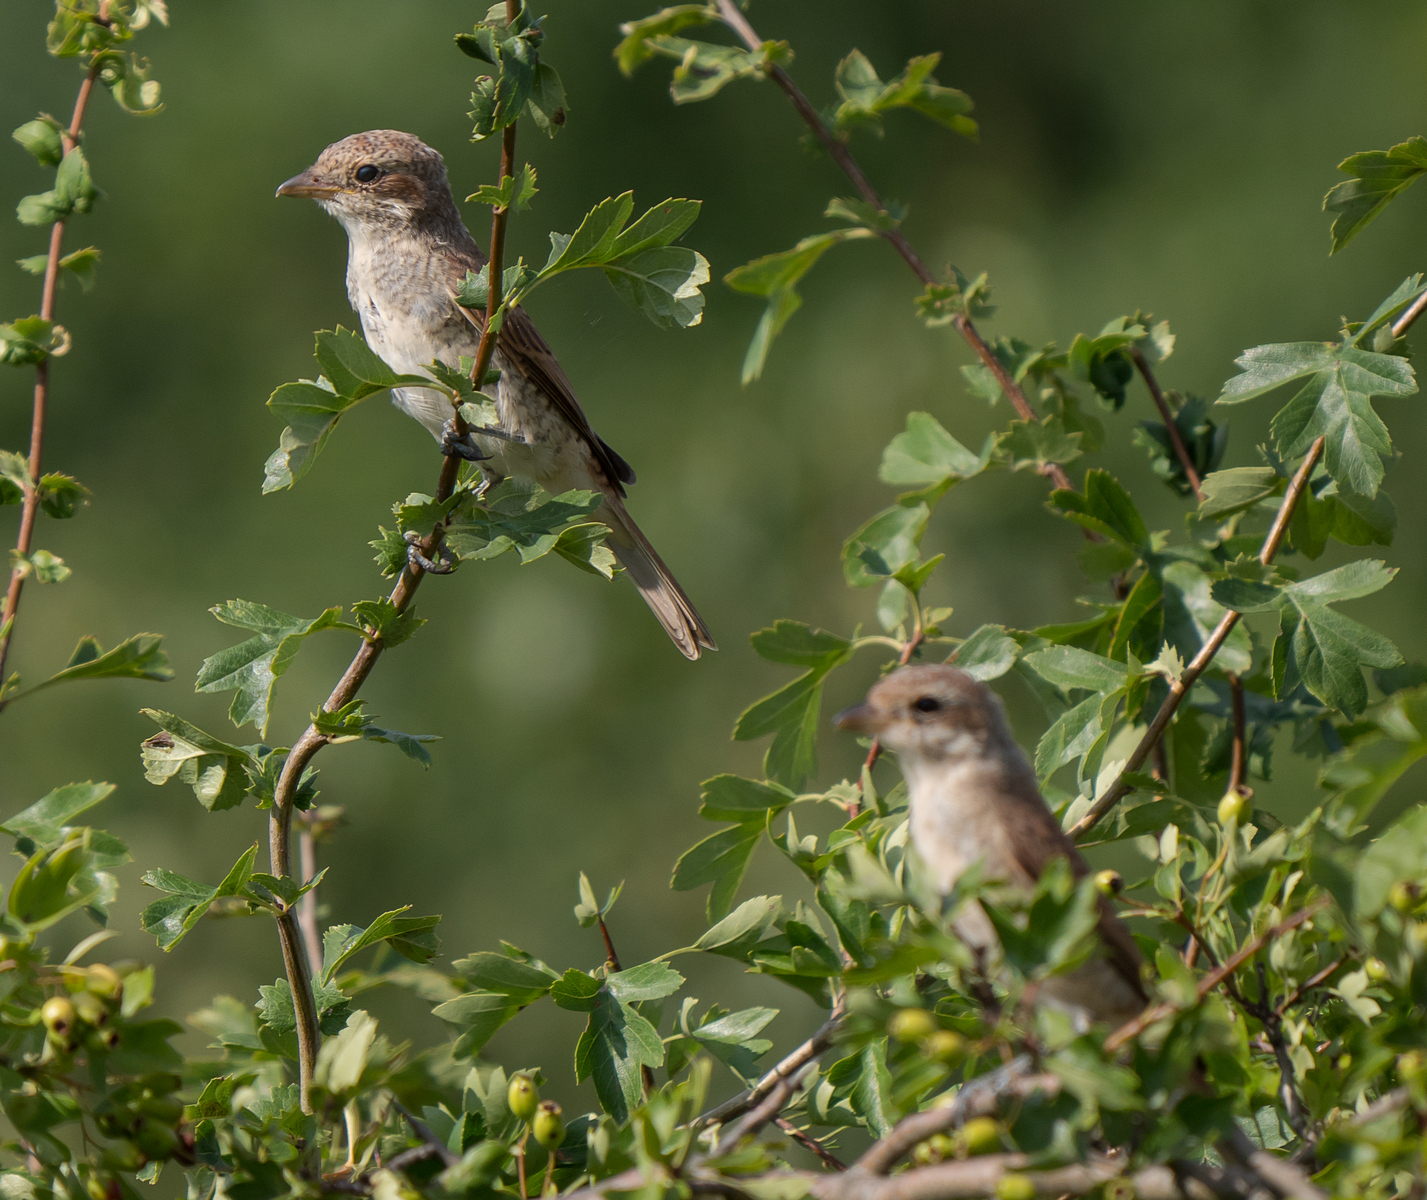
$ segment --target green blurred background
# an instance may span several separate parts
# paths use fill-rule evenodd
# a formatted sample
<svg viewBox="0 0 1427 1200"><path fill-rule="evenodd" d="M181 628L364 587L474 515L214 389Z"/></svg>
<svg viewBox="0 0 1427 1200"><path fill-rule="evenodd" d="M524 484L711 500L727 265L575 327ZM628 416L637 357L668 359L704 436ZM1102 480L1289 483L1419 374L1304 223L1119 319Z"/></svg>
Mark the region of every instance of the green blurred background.
<svg viewBox="0 0 1427 1200"><path fill-rule="evenodd" d="M510 939L561 967L601 962L597 936L571 919L580 868L601 888L628 881L611 925L626 965L692 940L703 927L703 896L667 890L673 859L713 828L697 818L698 781L723 770L756 773L762 748L728 741L738 711L789 677L748 650L747 633L787 616L841 632L870 621L874 594L846 590L836 556L844 536L892 496L874 477L881 450L911 410L929 410L970 446L1010 417L966 395L962 343L913 319L914 280L885 245L841 247L817 268L760 384L741 389L738 370L759 302L712 283L701 327L661 333L623 306L595 274L541 290L530 307L599 430L640 472L630 507L702 609L724 649L694 665L678 657L627 583L610 586L558 563L473 565L421 589L422 635L383 660L364 693L385 724L443 736L426 773L387 746L341 746L320 758L323 801L346 805L352 822L328 856L331 919L361 924L402 902L439 914L451 957ZM224 697L190 693L200 660L239 637L204 611L235 596L305 615L384 591L366 544L396 498L434 486L439 461L429 435L379 400L354 413L295 492L260 497L261 466L281 428L262 405L275 384L313 373L311 330L354 323L344 293L345 238L313 204L273 200L273 189L340 136L375 126L411 130L445 152L458 197L493 177L496 147L468 144L465 111L474 65L450 44L486 7L441 0L173 1L173 28L141 34L167 107L140 120L95 97L86 146L105 198L66 238L103 248L97 292L63 291L58 317L75 335L75 353L56 364L45 466L75 473L95 494L78 520L42 523L38 544L64 556L76 573L65 585L27 588L12 665L34 678L61 666L78 636L163 632L177 677L170 685L110 683L60 689L11 708L0 722L0 812L12 812L67 780L108 779L119 788L98 819L134 848L114 922L123 954L156 954L137 926L140 869L160 865L214 881L264 828L252 806L208 817L180 783L155 790L139 771L140 706L166 707L234 741ZM833 64L856 45L888 76L913 54L943 51L940 78L975 97L983 141L972 145L909 113L854 146L873 181L911 206L905 230L930 265L990 271L1001 310L985 331L1064 343L1137 306L1170 319L1179 339L1164 384L1213 396L1245 346L1333 336L1340 313L1360 317L1423 260L1420 233L1427 190L1411 193L1344 254L1330 260L1322 198L1342 157L1427 130L1419 70L1427 16L1420 4L1220 0L1159 4L766 2L751 13L762 35L794 43L794 73L817 104L831 101ZM610 58L618 23L646 12L625 0L550 0L546 50L570 93L570 123L553 143L525 133L518 151L540 169L541 196L512 226L512 250L543 261L547 229L569 231L597 200L631 187L642 204L684 195L707 202L686 242L707 254L715 275L823 229L826 200L851 189L827 161L799 149L800 123L772 85L736 84L710 103L673 109L663 63L625 81ZM943 502L924 545L949 557L928 592L962 634L989 620L1025 627L1081 614L1077 530L1045 513L1041 480L996 471ZM180 1017L220 991L251 999L281 968L267 921L207 923L162 965L160 1007ZM79 70L43 53L47 0L6 0L0 52L0 106L7 129L43 110L68 116ZM1387 556L1403 573L1386 593L1351 608L1421 659L1427 474L1397 466L1387 479L1405 526ZM704 1001L782 1006L771 1035L791 1043L818 1019L801 994L692 956L680 961ZM290 743L350 656L350 639L315 638L281 685L269 741ZM551 1009L524 1015L490 1046L507 1065L541 1062L570 1102L576 1017ZM1152 527L1180 528L1182 510L1128 439L1150 404L1141 388L1110 427L1105 462L1140 494ZM0 376L0 446L22 450L28 436L30 372ZM1259 797L1284 816L1313 803L1312 770L1280 759L1282 773ZM5 206L50 185L26 154L0 144ZM1273 405L1236 408L1228 465L1253 462ZM1427 450L1417 398L1379 405L1405 457ZM444 1028L412 1001L372 997L376 1012L410 1017L400 1035L437 1041ZM856 699L878 665L869 654L832 682L826 713ZM0 260L42 252L45 233L0 220ZM3 278L3 317L34 311L38 282L14 270ZM743 894L799 886L763 847ZM855 769L857 748L831 733L821 755L826 782ZM1028 744L1041 722L1017 683L1002 688Z"/></svg>

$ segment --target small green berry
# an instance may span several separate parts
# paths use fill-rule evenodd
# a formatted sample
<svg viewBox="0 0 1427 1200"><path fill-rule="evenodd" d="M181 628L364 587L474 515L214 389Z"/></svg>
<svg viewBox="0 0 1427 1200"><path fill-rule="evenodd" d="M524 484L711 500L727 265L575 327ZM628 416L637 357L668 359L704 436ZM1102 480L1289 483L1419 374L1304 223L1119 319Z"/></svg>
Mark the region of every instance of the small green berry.
<svg viewBox="0 0 1427 1200"><path fill-rule="evenodd" d="M1037 1193L1034 1182L1026 1175L1014 1173L1007 1173L996 1183L995 1194L999 1200L1034 1200Z"/></svg>
<svg viewBox="0 0 1427 1200"><path fill-rule="evenodd" d="M553 1150L564 1141L565 1131L561 1106L554 1101L546 1100L540 1102L531 1126L532 1133L538 1144L548 1150Z"/></svg>
<svg viewBox="0 0 1427 1200"><path fill-rule="evenodd" d="M540 1100L538 1090L529 1075L519 1073L512 1076L509 1082L507 1093L507 1101L510 1111L520 1120L527 1123L535 1116Z"/></svg>
<svg viewBox="0 0 1427 1200"><path fill-rule="evenodd" d="M964 1060L967 1054L966 1041L959 1033L949 1030L937 1030L923 1040L921 1046L922 1052L927 1058L953 1066Z"/></svg>
<svg viewBox="0 0 1427 1200"><path fill-rule="evenodd" d="M1381 959L1374 957L1369 957L1364 964L1365 971L1369 980L1375 983L1381 983L1389 977L1389 972L1387 966Z"/></svg>
<svg viewBox="0 0 1427 1200"><path fill-rule="evenodd" d="M896 1012L888 1022L888 1032L896 1041L909 1044L917 1042L933 1034L937 1028L933 1017L923 1009L907 1008Z"/></svg>
<svg viewBox="0 0 1427 1200"><path fill-rule="evenodd" d="M76 1019L75 1006L67 996L54 996L46 1001L40 1011L41 1020L52 1037L62 1041L68 1037L72 1030Z"/></svg>
<svg viewBox="0 0 1427 1200"><path fill-rule="evenodd" d="M1219 823L1224 826L1241 824L1250 811L1249 799L1237 791L1231 790L1223 796L1219 803L1217 813Z"/></svg>
<svg viewBox="0 0 1427 1200"><path fill-rule="evenodd" d="M976 1156L996 1152L1002 1148L1001 1129L997 1121L988 1117L978 1117L969 1121L961 1128L959 1141L968 1156Z"/></svg>
<svg viewBox="0 0 1427 1200"><path fill-rule="evenodd" d="M1106 869L1097 873L1095 877L1095 884L1098 891L1102 894L1107 896L1117 894L1123 887L1123 879L1119 872L1112 869Z"/></svg>

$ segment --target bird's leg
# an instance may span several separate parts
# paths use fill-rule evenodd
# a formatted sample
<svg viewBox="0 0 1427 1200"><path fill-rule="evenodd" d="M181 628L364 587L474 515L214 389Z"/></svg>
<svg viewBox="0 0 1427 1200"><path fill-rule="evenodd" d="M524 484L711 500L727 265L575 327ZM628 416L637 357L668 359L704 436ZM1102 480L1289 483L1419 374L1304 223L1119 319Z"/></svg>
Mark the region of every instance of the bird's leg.
<svg viewBox="0 0 1427 1200"><path fill-rule="evenodd" d="M491 457L480 450L473 435L479 435L517 444L525 444L525 439L521 436L495 426L472 426L465 435L460 435L454 417L443 426L441 442L442 453L447 457L457 457L474 462L484 461Z"/></svg>
<svg viewBox="0 0 1427 1200"><path fill-rule="evenodd" d="M443 426L440 445L443 455L447 457L458 457L470 462L479 462L490 457L481 451L470 433L460 434L454 417Z"/></svg>
<svg viewBox="0 0 1427 1200"><path fill-rule="evenodd" d="M437 561L430 560L422 554L420 546L421 538L415 531L406 531L404 538L408 544L408 561L413 567L429 573L444 575L454 573L454 558L448 547L442 546Z"/></svg>

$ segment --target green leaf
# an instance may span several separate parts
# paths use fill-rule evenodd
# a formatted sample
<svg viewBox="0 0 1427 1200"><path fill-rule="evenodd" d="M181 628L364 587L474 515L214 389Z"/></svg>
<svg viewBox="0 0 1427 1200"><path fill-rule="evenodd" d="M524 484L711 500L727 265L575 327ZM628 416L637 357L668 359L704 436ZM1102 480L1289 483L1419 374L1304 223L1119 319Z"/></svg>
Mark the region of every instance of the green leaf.
<svg viewBox="0 0 1427 1200"><path fill-rule="evenodd" d="M710 927L694 944L690 949L743 959L751 948L766 937L782 910L782 899L777 896L757 896L744 902L736 909Z"/></svg>
<svg viewBox="0 0 1427 1200"><path fill-rule="evenodd" d="M701 786L701 804L699 815L709 820L746 821L755 816L762 817L778 811L792 803L797 798L792 791L775 783L763 783L730 774L722 774L705 781Z"/></svg>
<svg viewBox="0 0 1427 1200"><path fill-rule="evenodd" d="M541 964L531 964L501 953L479 952L452 963L453 969L479 990L497 993L509 997L511 1002L521 1005L532 1003L548 994L559 976Z"/></svg>
<svg viewBox="0 0 1427 1200"><path fill-rule="evenodd" d="M604 268L606 277L618 295L661 328L691 327L701 323L704 303L700 287L709 280L709 264L702 255L686 247L661 246L622 256L608 263Z"/></svg>
<svg viewBox="0 0 1427 1200"><path fill-rule="evenodd" d="M929 328L939 328L950 324L958 318L979 319L993 316L997 308L991 301L991 287L987 273L983 272L972 281L954 266L950 268L952 280L946 283L928 283L925 290L915 301L917 313ZM999 382L992 373L990 378L999 392Z"/></svg>
<svg viewBox="0 0 1427 1200"><path fill-rule="evenodd" d="M919 561L919 544L930 516L930 509L925 501L913 504L894 506L876 515L853 534L844 545L842 552L844 575L848 585L855 587L867 587L882 583L901 569Z"/></svg>
<svg viewBox="0 0 1427 1200"><path fill-rule="evenodd" d="M769 302L749 350L743 368L743 382L747 384L760 376L772 341L801 302L796 289L801 280L827 250L840 243L876 236L869 230L862 228L848 228L810 236L803 239L792 249L763 257L731 271L724 278L724 282L735 290L768 298Z"/></svg>
<svg viewBox="0 0 1427 1200"><path fill-rule="evenodd" d="M289 982L284 978L279 978L274 984L261 986L258 1015L262 1023L277 1034L291 1034L296 1028L296 1014ZM348 1020L348 998L337 988L329 987L318 981L313 984L314 1002L318 1010L319 1028L323 1034L332 1035L340 1032ZM296 1108L295 1094L287 1107ZM274 1098L281 1089L274 1089Z"/></svg>
<svg viewBox="0 0 1427 1200"><path fill-rule="evenodd" d="M974 108L971 99L963 92L937 84L932 74L941 59L939 53L912 58L897 78L883 84L867 57L854 49L836 68L835 81L841 102L832 115L832 123L841 132L865 125L881 135L881 115L898 108L911 108L951 130L974 140L977 134L977 123L966 115Z"/></svg>
<svg viewBox="0 0 1427 1200"><path fill-rule="evenodd" d="M40 845L48 845L60 841L60 831L71 823L73 818L102 801L115 790L115 784L86 782L66 785L55 789L41 799L8 819L0 828L5 833L13 837L26 837Z"/></svg>
<svg viewBox="0 0 1427 1200"><path fill-rule="evenodd" d="M525 110L537 127L552 139L565 124L567 103L562 81L557 71L548 64L541 62L536 65Z"/></svg>
<svg viewBox="0 0 1427 1200"><path fill-rule="evenodd" d="M307 636L340 625L341 608L329 608L314 619L298 618L253 602L233 600L208 610L225 624L254 631L256 635L203 661L195 686L198 692L213 693L232 690L236 692L229 711L230 720L238 727L252 721L261 737L267 730L272 694L278 680L287 670Z"/></svg>
<svg viewBox="0 0 1427 1200"><path fill-rule="evenodd" d="M540 275L545 278L562 271L605 262L612 258L617 240L632 211L633 206L632 191L603 200L585 216L572 235L551 234L552 252Z"/></svg>
<svg viewBox="0 0 1427 1200"><path fill-rule="evenodd" d="M520 1011L519 1006L511 1003L510 998L504 994L483 992L471 992L437 1005L432 1011L435 1016L450 1023L463 1027L464 1031L453 1050L455 1057L468 1057L476 1055L497 1031Z"/></svg>
<svg viewBox="0 0 1427 1200"><path fill-rule="evenodd" d="M240 804L248 789L245 769L260 770L258 761L248 748L230 745L210 736L178 717L158 710L142 709L143 714L160 726L161 732L142 742L141 757L147 781L160 786L175 776L192 788L200 802L211 811L220 811Z"/></svg>
<svg viewBox="0 0 1427 1200"><path fill-rule="evenodd" d="M368 637L374 640L380 640L385 648L391 648L408 640L427 620L416 616L415 605L410 605L400 613L388 598L382 597L377 599L354 602L351 607L354 616Z"/></svg>
<svg viewBox="0 0 1427 1200"><path fill-rule="evenodd" d="M908 413L906 432L896 436L885 449L879 470L879 479L895 486L911 485L943 492L955 484L980 474L988 466L995 443L989 437L978 456L954 439L929 413Z"/></svg>
<svg viewBox="0 0 1427 1200"><path fill-rule="evenodd" d="M1288 460L1304 454L1319 435L1326 439L1324 464L1330 475L1345 489L1370 497L1375 496L1384 472L1382 459L1392 452L1390 435L1370 403L1373 396L1407 396L1418 391L1411 365L1403 357L1366 352L1349 344L1311 343L1268 344L1247 351L1235 361L1243 371L1225 384L1218 402L1224 405L1246 401L1303 378L1308 381L1273 418L1272 429L1277 454Z"/></svg>
<svg viewBox="0 0 1427 1200"><path fill-rule="evenodd" d="M779 620L771 627L760 630L750 636L750 643L755 652L765 660L827 671L843 662L852 649L852 643L846 639L795 621Z"/></svg>
<svg viewBox="0 0 1427 1200"><path fill-rule="evenodd" d="M61 135L62 126L54 117L43 114L37 118L22 125L13 131L12 137L43 166L58 166L63 158L63 147Z"/></svg>
<svg viewBox="0 0 1427 1200"><path fill-rule="evenodd" d="M491 559L514 548L523 564L531 562L557 549L571 523L596 511L604 500L599 492L573 490L551 498L516 480L506 479L485 495L482 508L457 516L448 528L447 545L462 561ZM586 534L575 534L566 542L566 549L575 555ZM596 546L592 551L592 562L600 561Z"/></svg>
<svg viewBox="0 0 1427 1200"><path fill-rule="evenodd" d="M74 213L87 214L100 194L92 181L88 164L82 149L76 147L65 153L56 173L55 187L47 192L24 197L17 207L17 216L22 225L41 226L64 220Z"/></svg>
<svg viewBox="0 0 1427 1200"><path fill-rule="evenodd" d="M641 1068L661 1066L664 1058L663 1046L655 1027L634 1009L616 997L606 988L602 988L576 1048L575 1061L576 1082L591 1078L602 1106L618 1124L627 1121L631 1112L644 1103Z"/></svg>
<svg viewBox="0 0 1427 1200"><path fill-rule="evenodd" d="M599 575L607 579L613 579L617 563L613 550L606 543L610 533L609 526L599 522L587 522L568 526L560 532L553 548L555 553L582 570Z"/></svg>
<svg viewBox="0 0 1427 1200"><path fill-rule="evenodd" d="M36 582L43 584L63 582L73 573L60 557L42 548L23 555L18 549L12 549L10 553L12 568L22 578L32 576Z"/></svg>
<svg viewBox="0 0 1427 1200"><path fill-rule="evenodd" d="M68 272L78 280L84 292L91 291L96 281L96 271L101 252L93 246L75 251L59 259L58 265L62 272ZM48 268L48 255L37 255L17 260L17 266L35 276L44 276ZM62 285L64 278L63 273L59 278Z"/></svg>
<svg viewBox="0 0 1427 1200"><path fill-rule="evenodd" d="M30 855L13 881L8 898L8 916L28 933L38 932L55 924L97 899L101 891L95 876L90 870L91 860L88 847L92 831L81 830L56 845L39 849Z"/></svg>
<svg viewBox="0 0 1427 1200"><path fill-rule="evenodd" d="M106 678L135 678L166 683L173 678L165 652L161 649L162 635L140 634L134 636L105 653L95 638L87 637L81 639L72 655L68 666L40 684L6 698L10 700L33 694L56 684L78 680Z"/></svg>
<svg viewBox="0 0 1427 1200"><path fill-rule="evenodd" d="M1241 612L1278 611L1281 628L1273 650L1274 694L1282 699L1302 683L1318 700L1350 717L1364 710L1369 695L1361 673L1364 667L1388 668L1403 662L1399 651L1387 638L1329 608L1331 604L1372 594L1388 584L1396 572L1378 560L1363 560L1303 581L1274 586L1230 577L1213 585L1213 600Z"/></svg>
<svg viewBox="0 0 1427 1200"><path fill-rule="evenodd" d="M1420 687L1395 693L1388 700L1368 712L1367 717L1375 727L1357 738L1327 761L1318 777L1319 785L1334 791L1326 806L1329 826L1345 838L1356 835L1379 801L1407 769L1427 754L1427 689Z"/></svg>
<svg viewBox="0 0 1427 1200"><path fill-rule="evenodd" d="M892 1079L886 1063L886 1039L878 1039L864 1047L859 1057L860 1071L852 1088L849 1103L874 1137L881 1138L890 1132L899 1115L890 1098Z"/></svg>
<svg viewBox="0 0 1427 1200"><path fill-rule="evenodd" d="M531 201L538 190L536 185L537 173L530 163L525 163L519 177L505 176L499 186L483 185L476 192L466 198L467 203L475 202L489 205L496 209L507 210L514 206L518 211L527 210Z"/></svg>
<svg viewBox="0 0 1427 1200"><path fill-rule="evenodd" d="M1099 468L1092 468L1086 472L1084 494L1061 489L1052 492L1049 503L1053 511L1082 526L1112 538L1132 548L1144 548L1149 540L1148 530L1129 493L1109 472Z"/></svg>
<svg viewBox="0 0 1427 1200"><path fill-rule="evenodd" d="M390 387L412 385L434 388L438 386L428 376L404 375L395 372L368 347L361 336L340 326L334 330L317 332L315 355L324 373L316 382L306 380L280 385L268 400L268 406L288 422L281 436L279 446L265 464L264 494L292 486L310 467L341 417L357 403Z"/></svg>
<svg viewBox="0 0 1427 1200"><path fill-rule="evenodd" d="M984 682L1001 677L1014 665L1020 649L1018 643L1007 634L1004 626L987 624L978 628L958 646L948 661L977 679Z"/></svg>
<svg viewBox="0 0 1427 1200"><path fill-rule="evenodd" d="M167 870L158 869L145 873L140 882L167 894L164 898L149 905L140 916L141 924L145 931L154 935L160 948L169 952L200 921L215 900L240 894L250 877L258 846L256 841L240 858L218 886L210 888Z"/></svg>
<svg viewBox="0 0 1427 1200"><path fill-rule="evenodd" d="M8 324L0 324L0 364L19 367L35 365L45 361L51 354L61 354L69 347L68 335L52 321L35 316L15 320Z"/></svg>
<svg viewBox="0 0 1427 1200"><path fill-rule="evenodd" d="M683 976L663 962L656 961L647 963L608 975L605 982L607 987L620 1001L630 1004L644 1001L661 999L676 993L685 981Z"/></svg>
<svg viewBox="0 0 1427 1200"><path fill-rule="evenodd" d="M402 917L411 907L406 906L382 914L364 929L344 927L348 934L338 943L330 944L324 937L322 983L328 983L347 961L360 951L382 942L388 942L405 957L421 963L428 962L439 948L440 940L430 934L442 919L438 916L420 917Z"/></svg>
<svg viewBox="0 0 1427 1200"><path fill-rule="evenodd" d="M998 437L995 443L995 453L1015 471L1030 469L1040 471L1049 464L1068 464L1082 456L1081 442L1083 433L1067 431L1060 415L1051 415L1039 421L1033 419L1012 421L1008 429Z"/></svg>
<svg viewBox="0 0 1427 1200"><path fill-rule="evenodd" d="M1044 679L1056 686L1067 689L1079 688L1099 692L1109 692L1124 687L1133 676L1126 665L1076 647L1061 645L1031 652L1022 660Z"/></svg>
<svg viewBox="0 0 1427 1200"><path fill-rule="evenodd" d="M771 54L776 55L782 49L776 44L766 43L760 51L755 52L736 47L689 40L664 33L654 34L644 33L640 42L647 51L676 60L679 65L674 69L670 93L675 104L692 103L710 98L730 83L743 78L762 78Z"/></svg>
<svg viewBox="0 0 1427 1200"><path fill-rule="evenodd" d="M704 839L680 856L674 867L670 886L675 890L687 891L707 883L713 884L707 903L709 919L717 921L728 915L734 897L746 871L751 856L761 837L765 827L763 818L728 827Z"/></svg>
<svg viewBox="0 0 1427 1200"><path fill-rule="evenodd" d="M1103 731L1101 715L1104 697L1098 694L1089 697L1060 715L1040 738L1035 751L1034 766L1038 778L1044 781L1063 765L1078 759L1089 751Z"/></svg>
<svg viewBox="0 0 1427 1200"><path fill-rule="evenodd" d="M1404 882L1420 885L1423 861L1427 861L1427 808L1419 805L1411 808L1388 828L1358 857L1354 874L1354 904L1358 917L1370 918L1381 912L1395 883Z"/></svg>
<svg viewBox="0 0 1427 1200"><path fill-rule="evenodd" d="M1342 249L1427 169L1427 140L1418 135L1385 151L1361 152L1348 157L1338 165L1337 169L1353 177L1330 188L1323 201L1323 209L1336 214L1331 230L1332 242L1330 254Z"/></svg>
<svg viewBox="0 0 1427 1200"><path fill-rule="evenodd" d="M614 55L621 73L628 77L640 65L656 56L656 51L647 45L647 38L672 36L689 27L717 20L716 10L709 4L682 4L665 8L648 17L621 24L620 31L625 37L615 48Z"/></svg>
<svg viewBox="0 0 1427 1200"><path fill-rule="evenodd" d="M1240 467L1215 472L1204 477L1202 483L1203 497L1196 514L1200 519L1220 519L1251 508L1263 500L1282 492L1284 482L1271 467Z"/></svg>

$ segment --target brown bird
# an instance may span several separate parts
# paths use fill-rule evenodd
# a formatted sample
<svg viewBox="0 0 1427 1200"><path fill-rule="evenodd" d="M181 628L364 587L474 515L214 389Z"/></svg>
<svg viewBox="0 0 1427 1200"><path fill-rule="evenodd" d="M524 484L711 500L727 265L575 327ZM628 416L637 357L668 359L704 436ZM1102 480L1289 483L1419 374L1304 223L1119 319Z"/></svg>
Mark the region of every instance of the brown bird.
<svg viewBox="0 0 1427 1200"><path fill-rule="evenodd" d="M313 166L279 186L277 195L313 198L345 228L349 239L347 290L369 346L399 373L422 374L434 360L457 369L461 355L476 356L486 314L459 306L455 295L467 272L476 272L488 262L460 218L440 154L408 133L380 129L354 135L326 147ZM600 492L605 499L597 516L611 528L609 546L674 643L690 659L717 647L702 618L625 508L625 486L636 481L632 468L594 433L561 366L522 308L510 311L498 335L492 364L502 373L494 395L501 428L493 436L478 432L464 447L453 438L452 405L442 392L416 387L393 389L393 404L422 423L449 452L480 458L483 472L492 483L508 475L531 479L552 495L576 488Z"/></svg>
<svg viewBox="0 0 1427 1200"><path fill-rule="evenodd" d="M1052 859L1067 858L1077 880L1089 873L1089 867L1045 803L1030 763L1010 732L999 697L965 671L946 665L919 665L898 669L872 687L864 704L837 715L838 728L876 735L883 746L896 753L909 790L911 839L942 895L950 892L960 874L979 860L987 877L1028 893ZM1097 930L1100 946L1095 957L1071 971L1045 979L1038 988L1036 1001L1051 1003L1079 1019L1121 1022L1139 1013L1148 1001L1139 975L1143 959L1129 931L1102 896ZM958 918L957 933L975 949L996 947L994 928L978 904Z"/></svg>

